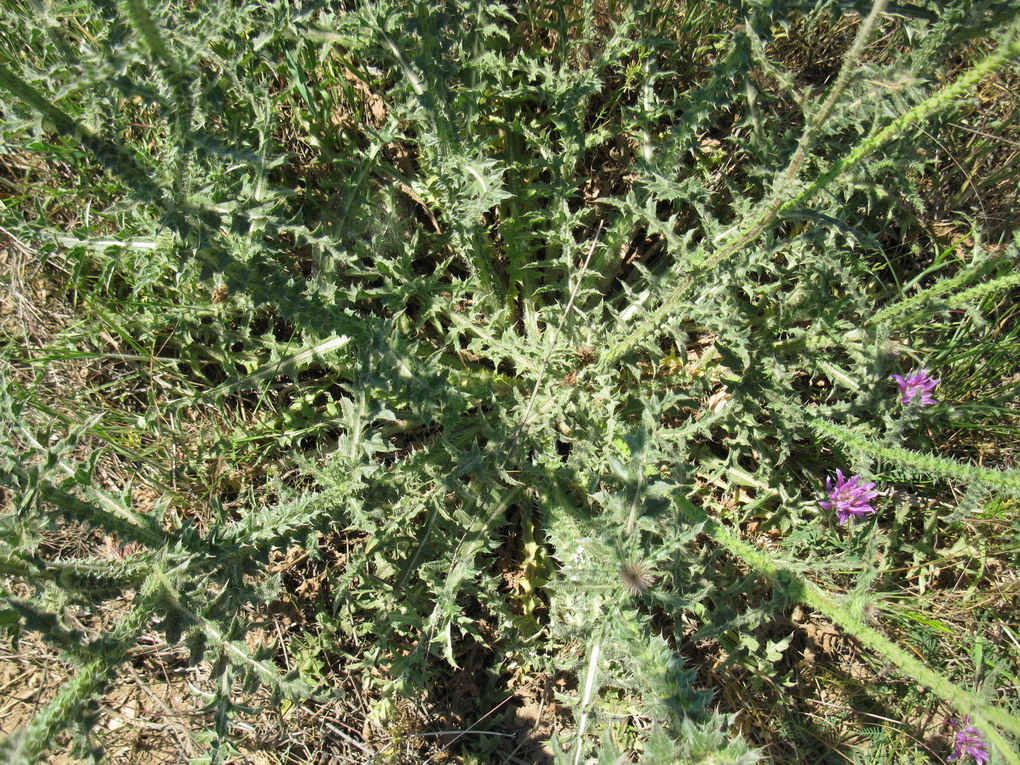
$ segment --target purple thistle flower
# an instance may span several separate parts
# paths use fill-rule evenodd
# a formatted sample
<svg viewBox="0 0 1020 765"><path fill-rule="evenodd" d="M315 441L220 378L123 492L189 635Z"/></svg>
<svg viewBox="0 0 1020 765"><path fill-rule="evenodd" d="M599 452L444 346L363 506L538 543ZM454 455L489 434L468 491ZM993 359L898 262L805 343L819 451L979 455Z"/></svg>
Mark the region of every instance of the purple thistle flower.
<svg viewBox="0 0 1020 765"><path fill-rule="evenodd" d="M916 396L920 396L918 406L929 406L936 403L931 394L941 379L929 377L928 368L904 376L900 375L892 375L890 379L894 380L898 385L901 396L901 403L906 406L912 402Z"/></svg>
<svg viewBox="0 0 1020 765"><path fill-rule="evenodd" d="M985 743L979 730L970 725L970 716L965 716L962 723L955 720L950 720L950 724L956 732L955 734L954 751L948 760L957 760L966 755L972 756L978 765L989 765L989 754Z"/></svg>
<svg viewBox="0 0 1020 765"><path fill-rule="evenodd" d="M874 491L876 484L872 482L861 484L862 476L855 475L848 479L844 478L840 469L836 470L837 481L834 486L831 477L826 479L826 488L829 493L829 500L819 502L820 507L827 510L835 508L839 524L844 526L851 516L862 518L867 515L873 514L877 511L870 505L870 501L881 493Z"/></svg>

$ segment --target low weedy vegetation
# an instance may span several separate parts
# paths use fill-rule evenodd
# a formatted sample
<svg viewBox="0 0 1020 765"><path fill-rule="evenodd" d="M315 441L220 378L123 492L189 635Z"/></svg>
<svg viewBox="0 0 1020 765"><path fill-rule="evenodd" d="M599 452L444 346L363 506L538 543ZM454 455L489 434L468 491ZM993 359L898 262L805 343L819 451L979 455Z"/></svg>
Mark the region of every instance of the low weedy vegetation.
<svg viewBox="0 0 1020 765"><path fill-rule="evenodd" d="M0 700L3 762L472 763L1020 763L1019 475L1020 301L1020 4L979 0L855 0L352 2L105 0L7 0L0 14L0 259L4 281L0 336Z"/></svg>

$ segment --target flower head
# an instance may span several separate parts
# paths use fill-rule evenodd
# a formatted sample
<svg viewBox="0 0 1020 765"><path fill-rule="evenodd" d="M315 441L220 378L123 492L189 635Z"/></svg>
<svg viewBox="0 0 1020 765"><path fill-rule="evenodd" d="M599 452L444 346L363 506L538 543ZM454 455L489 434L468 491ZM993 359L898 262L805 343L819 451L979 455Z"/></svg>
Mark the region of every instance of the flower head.
<svg viewBox="0 0 1020 765"><path fill-rule="evenodd" d="M890 378L897 383L901 396L901 402L904 406L911 404L915 397L920 396L918 406L929 406L936 403L931 394L941 379L929 377L928 368L904 376L900 375L894 375Z"/></svg>
<svg viewBox="0 0 1020 765"><path fill-rule="evenodd" d="M632 596L640 595L650 588L655 582L655 572L642 560L632 560L622 566L619 571L624 590Z"/></svg>
<svg viewBox="0 0 1020 765"><path fill-rule="evenodd" d="M962 723L955 720L950 720L950 724L955 731L954 751L948 760L957 760L966 755L972 756L978 765L987 765L989 761L989 754L985 743L979 730L970 725L970 716L965 716Z"/></svg>
<svg viewBox="0 0 1020 765"><path fill-rule="evenodd" d="M844 525L851 516L860 518L876 512L869 502L880 494L874 490L876 483L861 483L862 476L855 475L848 479L844 478L841 470L836 469L837 480L834 486L831 477L826 479L826 488L829 493L828 501L819 502L820 507L827 510L835 509L839 524Z"/></svg>

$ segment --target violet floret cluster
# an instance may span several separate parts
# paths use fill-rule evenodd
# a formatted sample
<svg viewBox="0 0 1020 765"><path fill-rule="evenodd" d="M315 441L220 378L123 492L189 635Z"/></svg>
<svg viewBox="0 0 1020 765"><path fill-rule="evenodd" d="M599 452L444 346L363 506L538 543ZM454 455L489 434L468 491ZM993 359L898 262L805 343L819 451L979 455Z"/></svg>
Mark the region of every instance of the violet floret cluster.
<svg viewBox="0 0 1020 765"><path fill-rule="evenodd" d="M916 398L918 406L929 406L937 403L931 395L941 379L930 377L928 368L906 375L894 375L890 378L897 383L901 397L901 403L905 406L910 405Z"/></svg>
<svg viewBox="0 0 1020 765"><path fill-rule="evenodd" d="M962 722L950 719L950 724L955 731L954 751L948 760L959 760L965 756L971 756L978 765L988 765L990 759L986 744L980 731L971 725L969 716L965 716Z"/></svg>
<svg viewBox="0 0 1020 765"><path fill-rule="evenodd" d="M855 475L849 478L845 478L841 470L837 469L836 474L837 479L834 485L831 477L826 479L826 488L829 493L829 499L819 503L820 507L827 510L835 509L839 525L844 525L852 516L860 519L877 511L869 502L881 493L875 490L876 483L862 483L862 475Z"/></svg>

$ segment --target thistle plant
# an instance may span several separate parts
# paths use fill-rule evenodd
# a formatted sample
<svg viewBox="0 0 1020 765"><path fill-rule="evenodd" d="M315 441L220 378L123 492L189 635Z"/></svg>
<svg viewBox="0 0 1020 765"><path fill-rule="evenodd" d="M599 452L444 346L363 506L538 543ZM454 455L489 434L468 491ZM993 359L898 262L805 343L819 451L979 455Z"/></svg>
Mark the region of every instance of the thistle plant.
<svg viewBox="0 0 1020 765"><path fill-rule="evenodd" d="M972 507L1015 507L1020 472L937 436L966 430L997 435L1014 389L1009 322L1020 241L988 218L943 244L926 224L944 135L981 113L968 99L1013 70L1020 46L1019 14L962 0L939 8L824 3L600 4L372 0L340 11L332 4L122 2L53 7L9 2L0 25L1 167L10 177L0 221L11 248L45 262L71 317L50 333L7 326L0 356L0 479L7 503L0 515L0 625L12 635L42 634L74 678L0 747L10 762L31 762L60 747L69 728L87 754L103 734L91 713L149 632L208 672L196 725L214 763L245 744L235 722L259 700L282 714L344 702L329 668L341 667L370 712L364 741L333 740L380 760L399 739L408 761L521 759L510 734L449 740L439 711L419 736L395 730L401 708L434 709L456 671L478 688L477 718L511 729L494 691L547 685L561 725L548 742L554 762L823 762L836 728L809 729L787 690L813 687L804 634L821 619L883 669L847 692L854 705L956 710L956 755L1018 763L1015 689L993 687L1009 662L976 680L944 658L960 633L899 599L917 588L902 573L958 563L977 589L995 565L974 574L965 517ZM879 495L901 495L957 505L953 517L907 501L851 534L812 521L821 506L843 525L875 515ZM95 545L66 556L52 541L66 529L86 529L132 555L119 557ZM284 645L253 650L246 639L284 606L303 615L277 631ZM794 35L817 36L831 49L813 64L788 46ZM92 362L109 365L51 393L63 370ZM163 499L147 508L133 500L134 481L157 488ZM77 630L75 608L93 625L119 613L112 632ZM905 354L928 359L929 367L900 376ZM748 699L778 711L762 724Z"/></svg>

